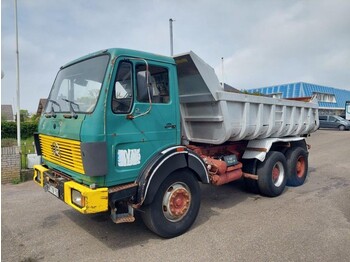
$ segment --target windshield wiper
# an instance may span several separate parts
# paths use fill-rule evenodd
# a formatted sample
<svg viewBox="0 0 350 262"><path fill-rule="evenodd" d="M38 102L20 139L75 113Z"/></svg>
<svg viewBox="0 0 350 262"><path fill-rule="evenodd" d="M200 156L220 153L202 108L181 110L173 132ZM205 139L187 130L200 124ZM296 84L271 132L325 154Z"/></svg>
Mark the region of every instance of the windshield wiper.
<svg viewBox="0 0 350 262"><path fill-rule="evenodd" d="M71 114L69 115L64 115L65 118L74 118L76 119L78 117L75 110L74 111L73 105L76 105L77 106L77 110L80 111L80 109L79 104L75 103L75 102L68 99L62 98L60 98L64 101L68 102L70 106L70 110Z"/></svg>
<svg viewBox="0 0 350 262"><path fill-rule="evenodd" d="M50 99L47 100L52 103L51 105L51 109L50 113L46 113L45 116L46 117L48 118L53 117L55 118L56 116L56 114L54 110L53 104L57 105L60 111L61 111L61 107L59 103L57 101Z"/></svg>

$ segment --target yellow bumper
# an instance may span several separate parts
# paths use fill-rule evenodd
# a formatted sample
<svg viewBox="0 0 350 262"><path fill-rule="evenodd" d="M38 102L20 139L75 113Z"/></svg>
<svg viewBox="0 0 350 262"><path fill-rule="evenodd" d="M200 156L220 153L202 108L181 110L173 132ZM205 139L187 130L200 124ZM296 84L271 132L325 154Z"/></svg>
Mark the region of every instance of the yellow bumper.
<svg viewBox="0 0 350 262"><path fill-rule="evenodd" d="M50 192L58 198L62 200L67 204L83 214L96 213L103 212L108 210L108 188L102 188L92 189L86 186L73 181L58 182L48 178L44 173L50 170L41 165L34 165L34 172L33 181ZM73 201L73 195L72 193L74 190L80 192L82 199L81 206L76 205Z"/></svg>
<svg viewBox="0 0 350 262"><path fill-rule="evenodd" d="M108 189L104 188L90 189L90 188L77 183L73 181L69 181L64 183L64 202L80 212L85 214L92 213L97 213L109 210L108 209ZM72 202L72 189L79 191L84 199L83 201L84 205L83 207L79 207Z"/></svg>

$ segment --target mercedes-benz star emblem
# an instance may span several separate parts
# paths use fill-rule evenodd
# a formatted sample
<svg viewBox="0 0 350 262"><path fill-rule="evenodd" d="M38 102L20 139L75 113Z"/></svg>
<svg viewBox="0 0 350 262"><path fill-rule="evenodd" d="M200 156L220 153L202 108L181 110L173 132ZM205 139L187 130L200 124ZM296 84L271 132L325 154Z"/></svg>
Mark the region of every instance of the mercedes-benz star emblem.
<svg viewBox="0 0 350 262"><path fill-rule="evenodd" d="M57 142L53 142L51 145L52 153L54 156L59 157L60 157L60 150L59 146Z"/></svg>

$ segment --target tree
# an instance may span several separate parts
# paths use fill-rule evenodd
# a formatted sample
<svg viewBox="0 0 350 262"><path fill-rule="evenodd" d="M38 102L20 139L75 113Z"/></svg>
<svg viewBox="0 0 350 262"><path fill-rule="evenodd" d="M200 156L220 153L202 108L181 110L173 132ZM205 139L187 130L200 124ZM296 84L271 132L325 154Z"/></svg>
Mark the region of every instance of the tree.
<svg viewBox="0 0 350 262"><path fill-rule="evenodd" d="M28 110L25 110L21 109L20 112L20 121L23 122L27 121L29 119L29 115Z"/></svg>
<svg viewBox="0 0 350 262"><path fill-rule="evenodd" d="M20 112L20 122L25 122L29 120L30 120L29 115L29 114L28 110L21 109ZM17 120L17 113L15 116L15 123Z"/></svg>

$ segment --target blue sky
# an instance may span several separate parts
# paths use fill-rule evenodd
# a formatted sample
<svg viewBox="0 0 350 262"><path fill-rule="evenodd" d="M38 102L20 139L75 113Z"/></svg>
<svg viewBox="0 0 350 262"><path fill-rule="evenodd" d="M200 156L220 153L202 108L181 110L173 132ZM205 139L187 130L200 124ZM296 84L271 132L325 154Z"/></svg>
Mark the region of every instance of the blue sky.
<svg viewBox="0 0 350 262"><path fill-rule="evenodd" d="M181 53L192 50L215 69L221 80L221 57L225 58L225 82L239 89L244 89L302 81L350 90L350 1L344 0L249 0L224 0L218 1L200 0L180 0L176 1L164 0L136 0L124 1L120 0L82 1L58 0L54 1L38 0L18 0L21 103L21 108L35 113L39 99L47 97L55 77L60 66L76 58L95 51L112 47L121 47L147 51L169 56L169 18L174 18L174 54ZM14 0L1 0L1 68L4 74L1 84L1 96L2 104L16 104L16 68L14 10Z"/></svg>

